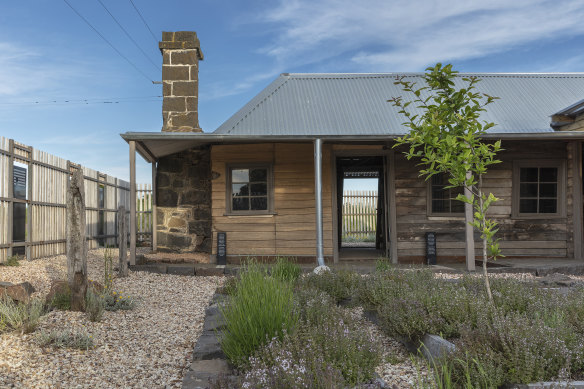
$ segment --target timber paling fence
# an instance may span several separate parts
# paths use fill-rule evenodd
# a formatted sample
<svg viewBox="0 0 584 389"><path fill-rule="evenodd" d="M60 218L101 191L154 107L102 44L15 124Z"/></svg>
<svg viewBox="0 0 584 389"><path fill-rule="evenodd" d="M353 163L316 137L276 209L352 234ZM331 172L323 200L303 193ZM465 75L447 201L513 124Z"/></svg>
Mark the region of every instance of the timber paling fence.
<svg viewBox="0 0 584 389"><path fill-rule="evenodd" d="M342 234L343 240L348 239L362 240L369 239L374 239L376 231L377 217L377 204L378 196L377 191L343 191L342 228Z"/></svg>
<svg viewBox="0 0 584 389"><path fill-rule="evenodd" d="M149 184L137 184L136 197L136 217L137 221L136 226L136 230L137 240L141 242L147 241L151 239L153 218L152 213L153 208L152 199L152 186Z"/></svg>
<svg viewBox="0 0 584 389"><path fill-rule="evenodd" d="M81 169L84 175L86 215L86 232L90 249L106 245L117 245L117 207L122 204L129 212L130 192L129 183L17 142L0 136L0 263L16 253L21 253L32 259L66 253L66 197L70 174L77 169Z"/></svg>

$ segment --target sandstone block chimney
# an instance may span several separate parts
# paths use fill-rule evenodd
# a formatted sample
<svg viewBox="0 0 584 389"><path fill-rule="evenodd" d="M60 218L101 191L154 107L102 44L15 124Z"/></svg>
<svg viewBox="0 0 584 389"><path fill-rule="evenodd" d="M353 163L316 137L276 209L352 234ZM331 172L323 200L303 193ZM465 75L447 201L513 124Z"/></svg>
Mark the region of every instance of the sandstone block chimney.
<svg viewBox="0 0 584 389"><path fill-rule="evenodd" d="M198 61L204 59L196 33L192 31L179 31L177 32L163 32L159 47L163 56L162 78L163 88L163 126L162 131L189 132L202 132L198 120Z"/></svg>

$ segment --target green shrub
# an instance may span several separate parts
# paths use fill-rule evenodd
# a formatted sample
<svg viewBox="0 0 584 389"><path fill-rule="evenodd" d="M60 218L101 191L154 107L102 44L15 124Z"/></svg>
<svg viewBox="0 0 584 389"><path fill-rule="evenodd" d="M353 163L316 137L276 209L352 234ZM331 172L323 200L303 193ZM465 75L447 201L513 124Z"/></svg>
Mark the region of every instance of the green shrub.
<svg viewBox="0 0 584 389"><path fill-rule="evenodd" d="M105 301L105 310L110 311L127 310L131 310L135 308L136 304L135 299L129 296L124 296L122 293L114 291L106 291L103 297Z"/></svg>
<svg viewBox="0 0 584 389"><path fill-rule="evenodd" d="M343 270L337 271L326 271L319 274L310 273L299 279L299 288L314 288L323 291L333 297L337 303L343 300L348 299L354 295L357 287L362 282L362 277L358 274L354 272Z"/></svg>
<svg viewBox="0 0 584 389"><path fill-rule="evenodd" d="M286 257L282 257L278 256L276 263L271 270L271 275L278 280L283 281L293 282L297 280L301 274L301 269L299 265L295 263L290 259Z"/></svg>
<svg viewBox="0 0 584 389"><path fill-rule="evenodd" d="M84 350L88 350L94 346L92 335L91 335L85 331L73 331L69 329L60 331L56 330L50 331L41 331L35 338L35 342L41 346L46 346L50 345L57 348L74 348Z"/></svg>
<svg viewBox="0 0 584 389"><path fill-rule="evenodd" d="M296 303L300 310L300 322L295 332L286 334L282 340L274 339L268 344L260 349L250 360L250 365L244 377L244 387L314 388L354 387L372 380L375 373L374 369L381 362L381 353L375 342L358 325L344 309L337 307L332 298L322 291L312 290L298 290L295 295Z"/></svg>
<svg viewBox="0 0 584 389"><path fill-rule="evenodd" d="M379 273L382 272L388 271L393 268L389 258L384 257L381 257L376 260L375 267L375 271Z"/></svg>
<svg viewBox="0 0 584 389"><path fill-rule="evenodd" d="M55 295L48 305L51 307L60 310L71 310L71 292L68 285L67 285L66 289L55 294Z"/></svg>
<svg viewBox="0 0 584 389"><path fill-rule="evenodd" d="M222 349L231 362L239 367L246 364L250 356L260 347L275 337L281 339L285 332L291 332L297 323L297 315L295 311L291 284L280 281L268 275L266 269L252 262L247 264L242 270L235 294L230 297L227 305L220 309L225 320L225 327L219 334L219 339Z"/></svg>
<svg viewBox="0 0 584 389"><path fill-rule="evenodd" d="M106 303L105 298L97 293L94 289L90 287L87 291L86 296L86 313L91 322L96 322L100 321L103 316L105 309Z"/></svg>
<svg viewBox="0 0 584 389"><path fill-rule="evenodd" d="M17 303L8 298L2 298L0 301L0 330L10 330L19 331L23 333L29 333L34 331L38 326L40 318L45 312L44 303L39 299L33 299L29 302L25 304L21 303Z"/></svg>
<svg viewBox="0 0 584 389"><path fill-rule="evenodd" d="M222 288L219 289L218 292L227 295L234 295L237 287L238 279L237 277L228 277L225 282Z"/></svg>
<svg viewBox="0 0 584 389"><path fill-rule="evenodd" d="M20 265L19 260L20 262L20 258L17 254L16 256L11 256L7 257L5 262L0 262L0 266L18 266Z"/></svg>

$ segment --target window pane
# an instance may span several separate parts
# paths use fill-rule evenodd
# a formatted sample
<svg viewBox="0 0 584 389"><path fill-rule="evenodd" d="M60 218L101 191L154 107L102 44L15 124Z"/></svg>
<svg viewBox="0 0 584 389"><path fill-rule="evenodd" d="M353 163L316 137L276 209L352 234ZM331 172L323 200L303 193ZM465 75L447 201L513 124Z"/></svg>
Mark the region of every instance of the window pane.
<svg viewBox="0 0 584 389"><path fill-rule="evenodd" d="M522 213L537 213L537 200L535 199L521 199L520 202L520 208L519 212Z"/></svg>
<svg viewBox="0 0 584 389"><path fill-rule="evenodd" d="M437 185L442 186L447 184L447 181L444 174L439 174L432 176L432 185Z"/></svg>
<svg viewBox="0 0 584 389"><path fill-rule="evenodd" d="M540 171L540 182L557 182L558 173L558 169L556 168L541 168Z"/></svg>
<svg viewBox="0 0 584 389"><path fill-rule="evenodd" d="M252 169L250 175L250 181L254 182L261 181L267 181L267 169Z"/></svg>
<svg viewBox="0 0 584 389"><path fill-rule="evenodd" d="M232 193L234 197L237 196L247 196L249 193L248 189L248 184L233 184L232 187Z"/></svg>
<svg viewBox="0 0 584 389"><path fill-rule="evenodd" d="M432 199L435 200L439 200L448 199L449 194L447 190L445 190L441 187L432 187Z"/></svg>
<svg viewBox="0 0 584 389"><path fill-rule="evenodd" d="M557 184L540 184L540 194L539 192L540 197L557 197Z"/></svg>
<svg viewBox="0 0 584 389"><path fill-rule="evenodd" d="M537 197L538 191L538 184L535 183L531 184L527 184L523 183L521 184L520 185L520 197Z"/></svg>
<svg viewBox="0 0 584 389"><path fill-rule="evenodd" d="M236 183L237 182L241 183L242 182L249 182L249 169L233 169L232 172L232 182Z"/></svg>
<svg viewBox="0 0 584 389"><path fill-rule="evenodd" d="M451 212L454 213L463 213L464 211L464 203L461 201L455 200L451 200Z"/></svg>
<svg viewBox="0 0 584 389"><path fill-rule="evenodd" d="M267 197L259 197L255 198L251 198L251 209L254 210L267 210Z"/></svg>
<svg viewBox="0 0 584 389"><path fill-rule="evenodd" d="M432 212L435 213L448 213L449 211L449 200L432 200Z"/></svg>
<svg viewBox="0 0 584 389"><path fill-rule="evenodd" d="M249 198L237 198L237 197L232 199L232 208L234 211L241 210L249 210Z"/></svg>
<svg viewBox="0 0 584 389"><path fill-rule="evenodd" d="M540 199L539 202L539 213L556 213L557 211L557 200L555 199Z"/></svg>
<svg viewBox="0 0 584 389"><path fill-rule="evenodd" d="M256 196L266 196L267 194L267 184L265 183L257 183L249 185L251 186L251 195Z"/></svg>
<svg viewBox="0 0 584 389"><path fill-rule="evenodd" d="M520 181L523 182L537 182L538 180L538 168L520 168Z"/></svg>
<svg viewBox="0 0 584 389"><path fill-rule="evenodd" d="M104 186L102 185L100 185L98 189L99 198L98 202L98 206L99 208L103 208L105 207L104 202Z"/></svg>

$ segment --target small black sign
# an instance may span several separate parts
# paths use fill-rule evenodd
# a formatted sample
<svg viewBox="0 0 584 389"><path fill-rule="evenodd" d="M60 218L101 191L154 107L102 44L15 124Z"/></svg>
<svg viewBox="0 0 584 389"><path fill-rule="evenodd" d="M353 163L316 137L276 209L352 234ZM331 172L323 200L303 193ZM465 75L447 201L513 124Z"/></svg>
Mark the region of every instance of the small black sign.
<svg viewBox="0 0 584 389"><path fill-rule="evenodd" d="M217 235L217 264L220 265L226 265L226 233L224 232L218 232Z"/></svg>
<svg viewBox="0 0 584 389"><path fill-rule="evenodd" d="M437 262L436 238L436 233L434 232L428 232L425 234L426 240L426 256L427 264L430 265L435 265Z"/></svg>

